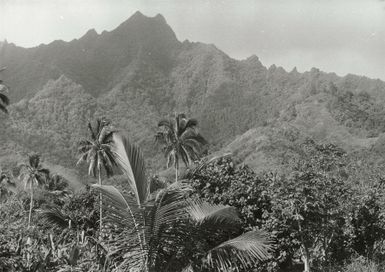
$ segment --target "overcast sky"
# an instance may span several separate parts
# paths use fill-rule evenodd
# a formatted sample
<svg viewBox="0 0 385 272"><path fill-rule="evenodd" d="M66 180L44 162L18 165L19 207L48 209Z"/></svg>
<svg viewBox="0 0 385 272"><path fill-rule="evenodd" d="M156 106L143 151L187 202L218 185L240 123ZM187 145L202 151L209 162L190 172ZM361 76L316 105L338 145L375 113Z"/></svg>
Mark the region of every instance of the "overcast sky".
<svg viewBox="0 0 385 272"><path fill-rule="evenodd" d="M20 46L30 47L60 39L68 41L81 36L89 29L95 28L98 33L104 30L112 30L138 10L146 15L151 16L161 13L176 33L179 40L197 41L214 44L233 58L242 59L254 54L258 56L264 65L269 66L273 63L288 70L296 66L300 72L316 67L328 72L335 72L340 75L352 73L385 80L385 1L377 0L0 0L0 41L5 39Z"/></svg>

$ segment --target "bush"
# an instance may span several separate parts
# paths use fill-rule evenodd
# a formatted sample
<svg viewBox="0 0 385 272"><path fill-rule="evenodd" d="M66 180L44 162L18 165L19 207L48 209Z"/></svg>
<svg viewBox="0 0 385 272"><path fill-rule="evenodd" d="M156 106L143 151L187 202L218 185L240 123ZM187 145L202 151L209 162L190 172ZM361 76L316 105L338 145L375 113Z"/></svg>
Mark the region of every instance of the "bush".
<svg viewBox="0 0 385 272"><path fill-rule="evenodd" d="M379 262L384 260L385 223L383 217L382 203L384 202L382 185L364 190L355 188L349 178L348 162L345 153L334 145L317 144L311 140L307 140L301 147L303 151L303 157L291 163L291 173L286 175L278 175L271 173L257 175L245 165L236 167L230 157L218 159L209 163L203 163L194 170L190 171L188 175L197 196L210 202L231 205L237 208L240 213L244 229L250 229L254 227L263 228L274 235L276 242L276 250L272 259L263 265L258 266L259 271L286 271L302 265L305 259L313 271L324 271L333 267L340 267L355 254L368 257L372 260Z"/></svg>
<svg viewBox="0 0 385 272"><path fill-rule="evenodd" d="M342 272L379 272L384 270L380 269L380 266L373 262L361 256L356 258L351 262L352 263L346 265L342 270Z"/></svg>

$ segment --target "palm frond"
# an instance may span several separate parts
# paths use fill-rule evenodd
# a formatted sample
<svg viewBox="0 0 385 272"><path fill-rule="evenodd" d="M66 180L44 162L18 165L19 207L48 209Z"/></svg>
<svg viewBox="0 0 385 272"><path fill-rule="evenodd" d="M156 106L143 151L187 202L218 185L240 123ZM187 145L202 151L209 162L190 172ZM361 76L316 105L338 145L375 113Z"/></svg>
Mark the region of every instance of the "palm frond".
<svg viewBox="0 0 385 272"><path fill-rule="evenodd" d="M88 157L88 153L85 153L81 154L81 155L78 160L76 164L77 165L78 165L84 161L86 161L87 157Z"/></svg>
<svg viewBox="0 0 385 272"><path fill-rule="evenodd" d="M8 106L10 102L9 98L4 94L0 93L0 101L6 106Z"/></svg>
<svg viewBox="0 0 385 272"><path fill-rule="evenodd" d="M187 220L189 217L189 213L186 207L188 203L185 198L186 198L186 193L190 191L182 187L184 185L180 184L180 186L176 186L167 188L163 190L158 194L157 199L157 206L156 215L154 221L154 229L156 233L162 225L168 225L172 224L176 221L181 220Z"/></svg>
<svg viewBox="0 0 385 272"><path fill-rule="evenodd" d="M49 177L50 173L49 169L43 168L38 169L37 171L47 178Z"/></svg>
<svg viewBox="0 0 385 272"><path fill-rule="evenodd" d="M164 127L169 130L172 131L174 130L173 123L173 121L172 120L164 119L158 122L158 127Z"/></svg>
<svg viewBox="0 0 385 272"><path fill-rule="evenodd" d="M263 231L255 230L256 231L251 231L223 243L210 250L207 256L207 262L210 267L219 271L233 271L234 267L246 269L251 268L259 261L269 258L272 247L271 241L269 239L267 234Z"/></svg>
<svg viewBox="0 0 385 272"><path fill-rule="evenodd" d="M187 130L189 131L184 132L181 137L184 141L188 140L196 142L198 144L203 145L203 146L208 144L208 143L204 137L200 134L192 130Z"/></svg>
<svg viewBox="0 0 385 272"><path fill-rule="evenodd" d="M113 134L116 132L114 131L106 129L108 128L103 128L103 132L100 136L99 138L99 142L103 144L108 144L112 143L113 139Z"/></svg>
<svg viewBox="0 0 385 272"><path fill-rule="evenodd" d="M4 113L8 114L8 111L6 107L3 103L0 103L0 111L4 112Z"/></svg>
<svg viewBox="0 0 385 272"><path fill-rule="evenodd" d="M117 166L114 156L111 150L109 148L104 150L102 160L103 158L103 166L105 170L107 177L109 177L113 176L113 168Z"/></svg>
<svg viewBox="0 0 385 272"><path fill-rule="evenodd" d="M225 225L239 225L240 221L237 210L233 207L225 205L219 205L213 204L200 200L189 201L188 211L192 219L199 224L220 225L224 226Z"/></svg>
<svg viewBox="0 0 385 272"><path fill-rule="evenodd" d="M36 185L41 185L45 184L48 178L47 177L47 176L37 173L34 176L34 180L36 181Z"/></svg>
<svg viewBox="0 0 385 272"><path fill-rule="evenodd" d="M106 213L109 218L111 222L117 225L137 227L134 217L136 212L135 209L136 201L131 201L128 197L124 197L122 193L117 189L113 186L109 185L104 185L94 184L91 186L103 194L105 201L105 205Z"/></svg>
<svg viewBox="0 0 385 272"><path fill-rule="evenodd" d="M70 226L75 228L76 226L76 222L73 222L70 217L63 214L58 207L50 207L50 208L43 210L40 211L41 218L43 222L43 224L51 225L56 227L60 229L64 229L69 227ZM72 224L69 223L71 222Z"/></svg>
<svg viewBox="0 0 385 272"><path fill-rule="evenodd" d="M96 133L98 132L95 132L93 127L92 126L91 122L88 122L88 126L87 124L91 137L92 140L96 140L97 138Z"/></svg>
<svg viewBox="0 0 385 272"><path fill-rule="evenodd" d="M119 190L112 186L108 185L99 185L95 184L91 186L102 193L104 197L105 213L107 216L107 220L114 225L121 228L122 232L109 242L113 250L109 253L110 257L115 255L124 259L120 265L125 268L129 267L130 268L136 267L142 265L147 255L145 240L142 235L144 226L141 211L137 206L136 199L133 197L124 196Z"/></svg>
<svg viewBox="0 0 385 272"><path fill-rule="evenodd" d="M190 149L189 151L188 146L181 145L179 147L179 152L180 156L186 167L188 167L193 161L193 157L194 153L190 151L192 150Z"/></svg>
<svg viewBox="0 0 385 272"><path fill-rule="evenodd" d="M29 158L29 165L34 168L38 168L40 163L40 156L37 154L32 154L34 155L30 155Z"/></svg>
<svg viewBox="0 0 385 272"><path fill-rule="evenodd" d="M187 123L186 124L186 128L194 128L198 125L198 121L195 119L188 119Z"/></svg>
<svg viewBox="0 0 385 272"><path fill-rule="evenodd" d="M192 225L189 221L189 215L186 209L187 202L185 201L187 191L182 184L179 186L171 186L168 188L161 190L154 201L150 201L146 207L148 211L146 213L146 237L148 241L148 259L150 267L158 267L160 263L164 263L167 258L163 255L173 251L181 245L185 243L185 239L188 235L191 229L188 227Z"/></svg>
<svg viewBox="0 0 385 272"><path fill-rule="evenodd" d="M149 193L149 182L146 178L145 173L145 165L143 156L141 151L139 147L129 141L128 137L121 134L115 133L113 137L114 143L112 150L117 162L125 174L128 180L129 185L132 191L135 195L137 199L138 205L140 206L147 200Z"/></svg>

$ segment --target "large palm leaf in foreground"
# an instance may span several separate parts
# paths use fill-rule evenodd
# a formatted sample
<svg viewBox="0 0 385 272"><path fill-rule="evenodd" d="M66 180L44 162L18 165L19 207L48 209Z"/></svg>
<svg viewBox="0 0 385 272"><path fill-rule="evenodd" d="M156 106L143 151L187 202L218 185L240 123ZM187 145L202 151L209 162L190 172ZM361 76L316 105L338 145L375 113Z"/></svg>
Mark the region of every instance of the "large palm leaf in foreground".
<svg viewBox="0 0 385 272"><path fill-rule="evenodd" d="M167 119L161 120L158 124L159 130L155 137L156 141L162 145L164 153L167 159L167 167L170 167L173 163L175 170L175 177L177 182L179 166L179 160L182 160L186 166L190 165L194 161L199 159L207 143L203 136L197 132L196 128L198 124L197 119L188 119L185 114L177 114L174 119Z"/></svg>
<svg viewBox="0 0 385 272"><path fill-rule="evenodd" d="M99 185L93 186L105 195L105 202L108 219L112 226L119 229L119 234L110 242L111 248L110 257L120 262L119 269L132 269L128 271L181 271L183 267L188 271L202 271L204 267L210 268L218 271L229 271L233 268L250 268L259 260L265 259L271 246L266 234L260 231L251 231L227 241L228 237L239 227L239 220L236 210L232 207L220 205L215 205L196 200L188 199L186 196L190 189L184 182L175 183L167 188L151 193L149 191L149 181L145 178L143 158L139 148L129 142L128 138L118 134L113 134L114 146L113 151L119 165L126 176L131 194L124 194L113 186ZM192 244L204 243L209 239L209 235L215 235L206 251L200 254L189 252L188 247Z"/></svg>
<svg viewBox="0 0 385 272"><path fill-rule="evenodd" d="M25 187L29 186L30 194L30 205L28 221L28 227L30 227L31 221L31 217L33 206L33 190L34 186L39 186L45 183L49 176L49 170L43 167L40 161L40 157L38 154L36 154L29 156L29 160L28 164L21 164L21 172L20 177Z"/></svg>
<svg viewBox="0 0 385 272"><path fill-rule="evenodd" d="M109 130L109 122L103 119L97 119L94 127L89 121L88 126L90 136L89 139L83 139L79 142L78 151L80 155L79 159L77 163L78 165L82 162L87 162L89 166L88 171L89 175L94 177L98 176L98 181L100 186L102 184L101 173L104 168L107 177L112 176L113 172L113 166L116 165L114 159L111 149L112 139L112 131ZM100 208L99 231L101 231L103 225L102 221L103 215L102 205L103 201L102 198L102 194L100 194Z"/></svg>

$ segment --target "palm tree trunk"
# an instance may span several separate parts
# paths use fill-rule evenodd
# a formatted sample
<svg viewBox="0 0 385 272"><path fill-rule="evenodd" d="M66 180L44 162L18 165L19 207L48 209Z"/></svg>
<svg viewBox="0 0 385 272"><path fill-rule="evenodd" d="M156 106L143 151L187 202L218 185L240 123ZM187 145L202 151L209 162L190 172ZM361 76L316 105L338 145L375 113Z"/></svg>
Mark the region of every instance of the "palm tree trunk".
<svg viewBox="0 0 385 272"><path fill-rule="evenodd" d="M175 182L179 181L178 180L178 166L176 166L175 169Z"/></svg>
<svg viewBox="0 0 385 272"><path fill-rule="evenodd" d="M304 265L304 272L310 272L310 256L308 248L305 246L304 245L303 250L302 258Z"/></svg>
<svg viewBox="0 0 385 272"><path fill-rule="evenodd" d="M103 204L102 197L102 192L100 192L99 195L100 214L99 225L99 239L101 240L102 223L102 211L103 213L102 204ZM98 170L98 177L99 185L102 185L101 174L101 170L99 165Z"/></svg>
<svg viewBox="0 0 385 272"><path fill-rule="evenodd" d="M31 223L31 218L33 206L33 190L32 181L30 184L30 206L29 213L28 224L28 228L30 227Z"/></svg>

